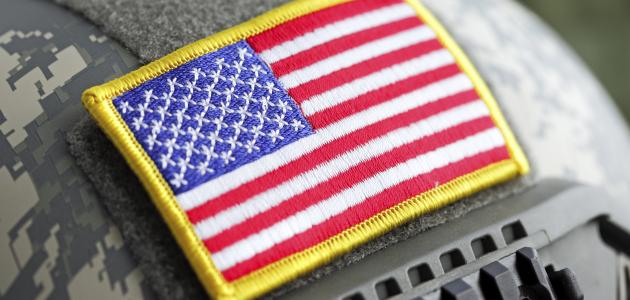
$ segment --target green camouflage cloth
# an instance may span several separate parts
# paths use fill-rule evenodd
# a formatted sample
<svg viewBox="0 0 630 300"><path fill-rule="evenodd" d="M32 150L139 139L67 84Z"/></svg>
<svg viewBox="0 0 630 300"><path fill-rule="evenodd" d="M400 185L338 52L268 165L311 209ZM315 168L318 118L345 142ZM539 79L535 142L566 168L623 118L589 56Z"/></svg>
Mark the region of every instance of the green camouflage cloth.
<svg viewBox="0 0 630 300"><path fill-rule="evenodd" d="M86 115L80 101L80 95L86 87L103 82L137 68L137 59L127 51L111 41L85 20L67 10L46 1L28 0L13 1L1 0L0 27L0 157L0 295L2 299L128 299L151 298L152 293L144 282L143 275L135 265L123 244L120 232L108 219L94 191L67 151L66 132Z"/></svg>

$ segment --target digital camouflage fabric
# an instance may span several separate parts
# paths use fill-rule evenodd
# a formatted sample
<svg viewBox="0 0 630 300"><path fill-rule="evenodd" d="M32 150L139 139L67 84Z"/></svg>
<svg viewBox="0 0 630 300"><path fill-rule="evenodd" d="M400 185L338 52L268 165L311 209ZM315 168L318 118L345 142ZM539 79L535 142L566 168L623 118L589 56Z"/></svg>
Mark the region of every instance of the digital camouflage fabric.
<svg viewBox="0 0 630 300"><path fill-rule="evenodd" d="M0 99L0 185L2 205L0 212L0 266L0 297L4 299L66 299L153 298L159 296L170 299L200 298L204 295L181 256L178 264L162 264L165 254L177 250L144 193L114 149L89 119L79 124L70 138L81 167L69 153L64 137L77 122L87 116L80 104L80 94L87 87L110 80L137 67L136 59L115 43L119 42L144 61L151 61L185 44L249 18L267 9L249 1L203 1L59 0L87 17L111 37L106 37L86 21L64 7L57 7L44 0L2 1L0 32L0 67L2 95L9 94L13 100ZM615 198L628 199L630 161L623 159L630 150L625 125L603 90L571 52L535 18L511 1L487 0L428 0L424 3L436 14L473 61L493 91L531 160L534 173L531 181L552 176L604 186ZM369 254L486 203L495 197L506 196L528 183L517 182L460 203L401 228L272 294L277 296L359 260ZM78 168L82 168L90 175L97 192ZM60 71L58 60L64 57L71 58ZM113 225L101 204L105 204L118 227ZM139 245L147 241L154 241L142 249Z"/></svg>
<svg viewBox="0 0 630 300"><path fill-rule="evenodd" d="M134 264L129 251L124 245L119 231L109 219L96 193L68 151L65 135L85 115L79 97L85 87L122 74L137 67L137 59L101 33L94 26L66 10L47 1L1 1L0 46L0 264L0 296L4 299L84 299L94 295L111 298L132 299L152 296L152 290L145 283L143 274Z"/></svg>

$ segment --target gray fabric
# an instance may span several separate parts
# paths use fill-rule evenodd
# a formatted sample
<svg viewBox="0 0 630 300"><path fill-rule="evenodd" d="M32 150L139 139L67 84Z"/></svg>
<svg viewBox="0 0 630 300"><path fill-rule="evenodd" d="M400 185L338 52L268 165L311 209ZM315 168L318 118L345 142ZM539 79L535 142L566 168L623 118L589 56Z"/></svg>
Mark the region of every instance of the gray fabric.
<svg viewBox="0 0 630 300"><path fill-rule="evenodd" d="M531 177L558 176L604 185L614 195L629 195L627 170L630 164L614 158L630 150L626 129L612 109L605 93L562 44L532 17L510 1L494 0L427 0L427 4L445 24L478 67L497 97L522 143L527 149L536 173ZM105 204L120 227L126 240L158 293L167 298L193 298L202 294L199 290L193 294L192 289L199 288L169 235L139 184L112 146L91 121L87 120L78 125L68 138L79 163L93 181ZM210 2L201 0L172 1L168 0L56 0L81 12L146 61L157 59L183 45L245 20L281 2L260 0L223 0ZM484 192L417 220L365 245L307 276L285 286L271 295L277 296L359 260L365 256L490 202L516 192L531 184L528 177ZM604 127L608 136L600 135Z"/></svg>
<svg viewBox="0 0 630 300"><path fill-rule="evenodd" d="M57 2L83 13L86 17L102 27L105 33L117 39L139 56L141 61L148 62L159 58L177 49L182 46L243 22L288 1L288 0L145 0L138 1L127 0L54 0Z"/></svg>

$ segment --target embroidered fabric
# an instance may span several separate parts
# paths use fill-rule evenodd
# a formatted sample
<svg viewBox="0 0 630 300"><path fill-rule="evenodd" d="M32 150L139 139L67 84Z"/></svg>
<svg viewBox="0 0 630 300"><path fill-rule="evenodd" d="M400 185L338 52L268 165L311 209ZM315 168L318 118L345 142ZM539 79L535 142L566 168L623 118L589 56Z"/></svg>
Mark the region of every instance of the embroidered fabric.
<svg viewBox="0 0 630 300"><path fill-rule="evenodd" d="M281 87L265 63L260 60L246 42L242 41L204 56L143 84L139 87L115 99L114 104L139 141L158 167L176 194L189 190L202 183L222 175L259 158L311 133L312 129L294 102Z"/></svg>

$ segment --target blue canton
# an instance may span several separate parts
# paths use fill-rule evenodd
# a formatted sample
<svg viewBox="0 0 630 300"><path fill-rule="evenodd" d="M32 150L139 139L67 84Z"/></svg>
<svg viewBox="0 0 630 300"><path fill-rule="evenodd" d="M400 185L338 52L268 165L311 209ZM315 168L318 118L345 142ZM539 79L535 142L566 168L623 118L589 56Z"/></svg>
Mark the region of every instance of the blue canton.
<svg viewBox="0 0 630 300"><path fill-rule="evenodd" d="M265 63L259 59L247 43L242 41L201 57L147 82L115 99L114 105L137 139L155 163L176 194L184 192L272 152L313 132L297 105L281 86Z"/></svg>

